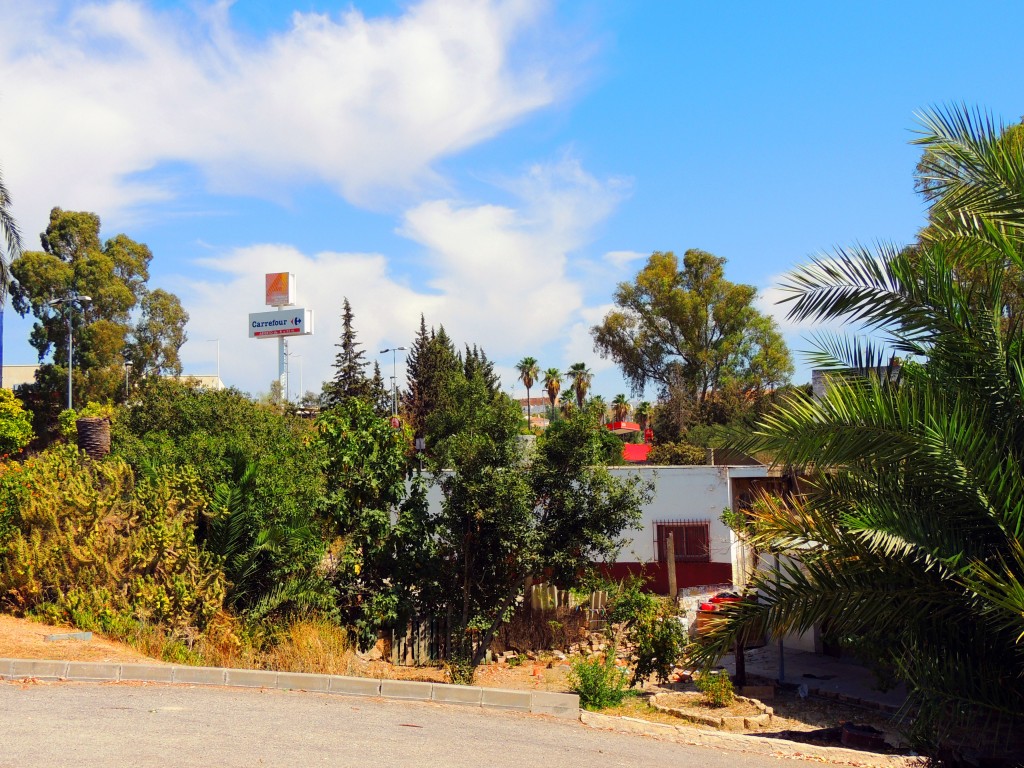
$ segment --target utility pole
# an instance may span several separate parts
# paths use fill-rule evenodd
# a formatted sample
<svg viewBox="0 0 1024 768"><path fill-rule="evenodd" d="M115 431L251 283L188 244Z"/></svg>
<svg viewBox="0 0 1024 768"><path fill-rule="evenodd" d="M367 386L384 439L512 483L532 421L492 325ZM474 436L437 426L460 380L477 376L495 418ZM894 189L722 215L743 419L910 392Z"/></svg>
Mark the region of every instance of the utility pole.
<svg viewBox="0 0 1024 768"><path fill-rule="evenodd" d="M66 297L48 302L49 306L62 307L66 322L68 339L67 402L67 409L71 410L73 406L73 327L72 312L76 308L84 312L84 305L93 302L89 295L70 294Z"/></svg>
<svg viewBox="0 0 1024 768"><path fill-rule="evenodd" d="M384 354L390 351L393 355L393 363L392 388L392 417L397 416L397 385L396 381L397 369L397 351L408 351L403 345L398 347L380 350L380 354Z"/></svg>

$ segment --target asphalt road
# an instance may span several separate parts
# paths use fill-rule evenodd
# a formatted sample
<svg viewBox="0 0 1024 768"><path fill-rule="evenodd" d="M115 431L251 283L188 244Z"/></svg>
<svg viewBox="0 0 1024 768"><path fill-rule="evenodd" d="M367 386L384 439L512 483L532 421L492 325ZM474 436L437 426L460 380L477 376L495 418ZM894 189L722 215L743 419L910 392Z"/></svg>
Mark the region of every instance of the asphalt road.
<svg viewBox="0 0 1024 768"><path fill-rule="evenodd" d="M607 766L695 766L710 768L778 766L788 761L690 746L646 737L593 730L573 721L473 708L290 692L159 685L0 682L0 767L57 766L76 768L91 766L304 766L360 767L419 766L426 768L501 768L516 766L603 768Z"/></svg>

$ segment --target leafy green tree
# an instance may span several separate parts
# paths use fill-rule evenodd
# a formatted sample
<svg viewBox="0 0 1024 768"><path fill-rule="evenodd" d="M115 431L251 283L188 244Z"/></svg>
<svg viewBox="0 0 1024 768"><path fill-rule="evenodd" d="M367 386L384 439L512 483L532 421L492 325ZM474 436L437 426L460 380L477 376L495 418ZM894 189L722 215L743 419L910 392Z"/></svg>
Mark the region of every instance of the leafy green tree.
<svg viewBox="0 0 1024 768"><path fill-rule="evenodd" d="M339 349L334 362L335 375L333 379L324 386L323 401L327 408L333 407L351 398L369 399L371 395L371 381L367 378L365 370L367 363L364 358L365 354L356 340L356 335L353 325L353 313L347 297L343 299L342 332L340 343L335 345Z"/></svg>
<svg viewBox="0 0 1024 768"><path fill-rule="evenodd" d="M753 511L752 545L780 556L780 568L757 572L750 583L760 600L735 606L702 648L705 662L728 650L744 631L799 632L825 622L834 636L849 640L909 688L914 742L940 762L952 765L988 760L1019 764L1024 757L1024 505L1024 333L1018 319L1008 316L1003 289L1009 263L1020 269L1024 197L1024 154L1006 151L993 125L961 110L925 115L922 143L928 150L934 220L944 224L915 248L843 251L794 271L785 282L791 318L827 321L848 320L876 329L882 341L860 343L826 335L812 361L836 371L822 400L794 397L763 419L745 448L768 451L778 464L813 472L790 499L766 497ZM898 370L888 365L893 350L905 360Z"/></svg>
<svg viewBox="0 0 1024 768"><path fill-rule="evenodd" d="M673 252L654 252L632 283L620 283L614 296L617 307L592 329L596 349L604 356L614 359L638 396L650 383L659 386L663 394L677 389L701 406L730 379L740 380L746 387L760 391L788 381L793 365L775 323L752 306L757 292L753 286L732 283L724 277L725 259L693 248L685 253L682 268Z"/></svg>
<svg viewBox="0 0 1024 768"><path fill-rule="evenodd" d="M529 426L532 415L529 399L531 389L540 375L540 370L536 359L528 356L523 358L517 363L516 368L520 379L527 391L527 402L528 414L527 423Z"/></svg>
<svg viewBox="0 0 1024 768"><path fill-rule="evenodd" d="M12 262L11 271L17 282L11 290L14 308L23 316L30 312L37 318L29 339L42 361L52 351L54 364L41 368L36 385L47 392L56 390L57 383L66 378L68 361L68 343L65 313L50 303L77 294L91 297L91 301L71 316L74 342L74 392L80 401L110 402L124 395L125 359L131 360L140 374L180 370L178 351L185 339L184 326L188 318L176 297L161 290L150 295L146 286L152 254L148 247L121 234L100 243L100 218L94 213L64 211L54 207L46 230L41 237L42 251L24 251ZM132 314L138 308L142 309L139 323L133 323Z"/></svg>
<svg viewBox="0 0 1024 768"><path fill-rule="evenodd" d="M161 289L155 289L144 294L140 302L141 316L133 331L133 343L129 344L126 358L132 365L133 374L138 378L167 375L180 376L182 371L179 351L187 339L184 329L189 319L177 296Z"/></svg>
<svg viewBox="0 0 1024 768"><path fill-rule="evenodd" d="M332 537L337 542L334 581L338 589L342 616L348 625L354 627L364 647L376 639L376 629L382 624L394 622L399 616L397 594L391 587L400 553L396 551L393 518L407 498L406 480L407 454L411 437L409 429L394 429L387 417L378 415L370 404L359 398L350 398L320 415L315 423L326 482L325 509Z"/></svg>
<svg viewBox="0 0 1024 768"><path fill-rule="evenodd" d="M0 454L9 455L19 453L31 440L33 436L31 417L25 410L22 403L10 390L0 388Z"/></svg>
<svg viewBox="0 0 1024 768"><path fill-rule="evenodd" d="M609 556L618 548L620 532L638 521L644 492L638 482L616 480L603 467L602 431L585 415L556 422L539 438L530 462L525 464L518 445L520 415L514 403L502 393L491 394L480 377L455 383L449 407L433 414L431 427L440 435L435 468L450 467L452 471L434 473L443 495L442 510L435 520L437 601L432 610L451 617L454 678L468 681L519 593L525 578L545 572L565 586L573 586L592 562Z"/></svg>

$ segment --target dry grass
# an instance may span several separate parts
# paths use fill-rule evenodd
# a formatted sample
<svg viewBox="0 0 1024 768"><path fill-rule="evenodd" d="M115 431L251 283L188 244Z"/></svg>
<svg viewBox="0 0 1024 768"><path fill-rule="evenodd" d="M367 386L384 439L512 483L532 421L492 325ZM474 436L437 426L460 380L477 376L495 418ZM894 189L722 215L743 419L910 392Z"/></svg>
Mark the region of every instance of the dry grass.
<svg viewBox="0 0 1024 768"><path fill-rule="evenodd" d="M277 642L260 656L259 661L262 668L291 672L349 675L353 674L355 654L348 636L344 629L327 620L304 620L293 623L277 638Z"/></svg>

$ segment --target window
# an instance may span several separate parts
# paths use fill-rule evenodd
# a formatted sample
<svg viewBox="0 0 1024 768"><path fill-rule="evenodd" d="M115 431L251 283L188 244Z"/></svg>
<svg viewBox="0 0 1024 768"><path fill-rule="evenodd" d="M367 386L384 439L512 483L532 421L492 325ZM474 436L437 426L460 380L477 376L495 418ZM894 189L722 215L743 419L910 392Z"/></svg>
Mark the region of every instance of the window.
<svg viewBox="0 0 1024 768"><path fill-rule="evenodd" d="M669 533L672 533L675 562L710 562L710 521L664 521L655 523L656 549L658 562L667 563L666 542Z"/></svg>

